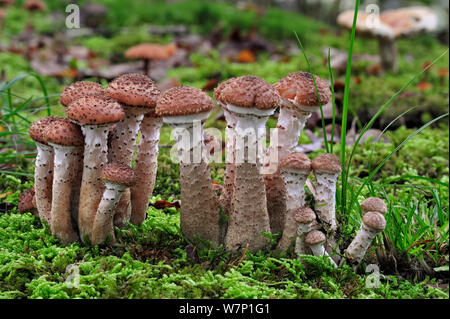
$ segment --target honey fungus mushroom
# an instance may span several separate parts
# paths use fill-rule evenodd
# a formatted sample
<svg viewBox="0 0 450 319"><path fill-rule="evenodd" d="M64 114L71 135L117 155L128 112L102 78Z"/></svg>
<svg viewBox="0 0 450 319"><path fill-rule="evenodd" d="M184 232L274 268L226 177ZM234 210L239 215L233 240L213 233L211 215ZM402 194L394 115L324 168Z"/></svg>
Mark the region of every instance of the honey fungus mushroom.
<svg viewBox="0 0 450 319"><path fill-rule="evenodd" d="M354 239L348 247L346 253L347 260L349 264L356 268L362 260L368 249L371 243L378 233L384 230L386 226L386 221L384 217L381 213L377 212L367 212L363 217L363 221L361 224L360 230L357 233Z"/></svg>
<svg viewBox="0 0 450 319"><path fill-rule="evenodd" d="M213 188L208 161L203 139L203 123L207 118L213 106L211 98L199 89L187 86L179 86L170 89L160 95L157 102L156 113L163 118L164 122L169 124L173 129L178 150L180 177L181 198L180 227L184 235L193 242L199 244L198 239L208 240L213 246L218 246L221 236L219 226L219 205L217 196Z"/></svg>
<svg viewBox="0 0 450 319"><path fill-rule="evenodd" d="M48 125L43 132L44 137L53 148L54 152L54 171L53 175L51 217L50 228L52 233L64 244L72 243L78 240L78 234L73 219L72 221L73 212L71 211L74 206L71 201L79 202L73 195L73 193L79 194L78 187L80 186L77 181L81 178L75 175L81 173L76 168L82 160L82 148L84 140L80 127L76 124L67 119L57 119Z"/></svg>
<svg viewBox="0 0 450 319"><path fill-rule="evenodd" d="M280 109L276 130L278 138L272 139L268 152L268 161L265 165L276 168L274 173L265 175L264 177L266 188L268 209L271 222L271 228L274 233L281 232L284 226L286 210L286 192L279 168L278 164L283 157L295 151L301 133L307 121L311 116L311 114L319 109L321 104L324 105L328 103L331 97L331 92L328 83L314 75L314 80L312 75L307 72L295 72L279 80L274 86L281 96ZM314 84L315 80L317 88L317 93Z"/></svg>
<svg viewBox="0 0 450 319"><path fill-rule="evenodd" d="M132 159L136 146L137 135L140 127L142 131L151 133L143 135L143 139L152 138L160 128L162 122L160 118L155 117L142 123L145 114L150 112L154 113L156 102L160 92L155 83L147 76L135 73L130 73L119 76L110 83L106 91L106 94L117 101L121 104L125 113L125 118L117 123L115 125L111 139L111 147L109 150L108 158L110 162L119 162L127 165L131 165ZM146 206L139 205L139 209L132 210L130 189L126 189L116 209L115 220L115 225L121 228L131 219L134 224L138 225L142 223L145 217ZM136 198L142 196L142 203L148 203L150 195L147 190L146 192L139 191L133 195ZM156 172L156 167L146 167L151 170L148 177L152 179ZM155 147L149 151L155 152ZM145 175L138 178L145 178Z"/></svg>
<svg viewBox="0 0 450 319"><path fill-rule="evenodd" d="M265 123L278 105L280 97L276 90L268 83L262 79L255 76L244 76L235 78L224 87L220 94L223 103L227 103L227 108L237 119L235 131L235 173L232 206L230 213L227 233L225 239L225 249L235 251L248 245L250 251L254 252L264 248L268 243L268 238L264 236L263 232L270 233L270 224L266 201L266 193L263 176L261 170L263 158L265 151L262 147L262 140L265 136Z"/></svg>
<svg viewBox="0 0 450 319"><path fill-rule="evenodd" d="M305 238L305 242L307 246L308 245L312 252L314 256L320 257L321 256L326 256L327 258L333 266L337 268L337 266L333 259L329 256L324 247L325 247L326 237L324 233L318 230L313 230L307 234Z"/></svg>
<svg viewBox="0 0 450 319"><path fill-rule="evenodd" d="M107 138L110 126L114 123L118 122L124 118L125 114L120 104L114 100L105 96L95 95L80 98L69 105L66 110L68 118L79 124L84 136L84 144L83 167L82 182L80 192L80 200L78 216L78 225L81 239L84 241L86 238L90 239L93 223L98 205L102 197L104 186L100 178L100 171L107 162Z"/></svg>
<svg viewBox="0 0 450 319"><path fill-rule="evenodd" d="M425 32L432 32L436 30L438 26L438 20L437 16L431 9L421 6L413 7L388 10L381 13L377 21L373 21L373 14L360 11L357 13L356 32L360 35L365 37L374 38L378 40L380 58L383 69L390 71L398 71L398 54L396 40L401 37L413 36L418 33ZM345 29L352 30L354 10L348 10L339 14L337 18L337 23Z"/></svg>
<svg viewBox="0 0 450 319"><path fill-rule="evenodd" d="M115 242L113 219L114 221L115 208L119 201L124 190L134 185L136 181L136 177L133 170L130 166L120 163L114 162L106 165L101 172L101 177L105 185L105 189L97 210L93 224L92 231L92 244L95 245L103 243L110 235L111 242Z"/></svg>
<svg viewBox="0 0 450 319"><path fill-rule="evenodd" d="M144 61L143 70L145 75L150 75L150 65L152 61L157 60L166 60L170 58L174 54L176 50L176 45L174 44L164 45L148 43L142 43L144 44L139 44L128 49L125 53L125 57L128 59L140 59Z"/></svg>
<svg viewBox="0 0 450 319"><path fill-rule="evenodd" d="M311 162L305 154L301 153L292 153L282 157L280 164L281 170L286 192L286 213L285 217L282 237L278 244L278 249L286 251L296 236L298 226L295 219L295 215L299 208L305 207L305 190L304 188L307 178L311 171Z"/></svg>

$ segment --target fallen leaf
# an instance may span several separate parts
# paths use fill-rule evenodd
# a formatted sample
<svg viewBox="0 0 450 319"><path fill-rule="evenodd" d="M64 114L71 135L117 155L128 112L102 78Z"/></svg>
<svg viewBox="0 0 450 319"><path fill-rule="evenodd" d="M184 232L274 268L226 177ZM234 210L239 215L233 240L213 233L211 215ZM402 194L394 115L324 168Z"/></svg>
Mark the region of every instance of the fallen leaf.
<svg viewBox="0 0 450 319"><path fill-rule="evenodd" d="M14 193L10 192L6 192L8 193L1 193L0 195L0 199L6 198L8 196Z"/></svg>
<svg viewBox="0 0 450 319"><path fill-rule="evenodd" d="M245 49L241 51L240 52L238 56L237 55L236 61L242 63L254 63L256 60L256 58L252 51Z"/></svg>
<svg viewBox="0 0 450 319"><path fill-rule="evenodd" d="M206 83L202 89L204 91L209 91L215 88L218 84L219 83L219 79L217 78L212 78Z"/></svg>
<svg viewBox="0 0 450 319"><path fill-rule="evenodd" d="M166 208L175 207L176 209L180 209L181 206L179 201L175 200L177 201L170 202L163 200L158 200L153 203L150 203L150 206L154 207L157 209L162 209Z"/></svg>

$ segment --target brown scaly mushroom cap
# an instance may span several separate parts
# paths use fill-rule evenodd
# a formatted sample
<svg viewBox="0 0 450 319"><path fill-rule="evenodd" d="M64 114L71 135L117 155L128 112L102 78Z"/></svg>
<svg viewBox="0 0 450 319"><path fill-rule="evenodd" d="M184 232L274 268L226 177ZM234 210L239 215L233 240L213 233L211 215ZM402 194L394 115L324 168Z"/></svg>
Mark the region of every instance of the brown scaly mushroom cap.
<svg viewBox="0 0 450 319"><path fill-rule="evenodd" d="M43 136L43 133L46 127L58 118L52 116L48 116L43 118L42 118L30 124L29 131L28 131L31 138L36 142L42 143L43 144L48 145L46 140Z"/></svg>
<svg viewBox="0 0 450 319"><path fill-rule="evenodd" d="M106 181L117 184L122 185L129 187L134 185L136 182L136 178L135 174L133 170L130 166L120 163L114 162L116 163L111 163L106 165L103 169L101 173L101 178Z"/></svg>
<svg viewBox="0 0 450 319"><path fill-rule="evenodd" d="M35 208L35 201L33 201L34 195L35 197L35 192L34 187L32 188L27 190L22 193L19 198L18 203L18 210L23 213L25 212L29 212Z"/></svg>
<svg viewBox="0 0 450 319"><path fill-rule="evenodd" d="M156 108L156 114L164 117L189 115L209 112L213 107L212 99L200 89L188 86L178 86L168 90L158 98Z"/></svg>
<svg viewBox="0 0 450 319"><path fill-rule="evenodd" d="M84 140L80 126L72 122L68 119L58 119L47 125L43 132L43 136L48 143L51 143L64 146L80 146L84 144Z"/></svg>
<svg viewBox="0 0 450 319"><path fill-rule="evenodd" d="M370 197L361 202L360 206L362 210L364 213L372 211L373 212L378 212L384 215L387 213L387 207L385 203L382 199L375 197Z"/></svg>
<svg viewBox="0 0 450 319"><path fill-rule="evenodd" d="M135 73L128 73L120 76L113 80L108 86L106 93L109 97L113 98L118 101L127 105L150 108L155 108L158 96L160 95L160 91L156 85L148 76Z"/></svg>
<svg viewBox="0 0 450 319"><path fill-rule="evenodd" d="M69 105L66 110L67 117L83 125L98 125L114 123L122 120L125 116L124 110L118 102L110 98L97 95L82 97Z"/></svg>
<svg viewBox="0 0 450 319"><path fill-rule="evenodd" d="M283 78L273 85L282 98L292 100L301 106L312 107L320 105L316 92L313 79L311 74L307 72L294 72ZM331 98L331 92L327 82L314 75L315 80L321 104L324 105L328 103Z"/></svg>
<svg viewBox="0 0 450 319"><path fill-rule="evenodd" d="M335 155L327 153L328 154L322 154L316 157L312 162L311 166L313 170L317 170L324 171L337 174L341 172L341 164L339 160Z"/></svg>
<svg viewBox="0 0 450 319"><path fill-rule="evenodd" d="M324 233L318 230L314 230L310 232L309 232L305 238L305 240L306 244L311 245L315 245L322 244L326 241L326 237Z"/></svg>
<svg viewBox="0 0 450 319"><path fill-rule="evenodd" d="M224 100L221 94L222 94L223 89L231 82L235 80L235 78L233 77L228 79L227 80L220 83L214 90L214 96L215 100L223 104L226 104L226 102L224 102Z"/></svg>
<svg viewBox="0 0 450 319"><path fill-rule="evenodd" d="M295 221L302 224L306 224L311 223L316 220L316 215L313 210L308 207L300 207L295 213L294 217Z"/></svg>
<svg viewBox="0 0 450 319"><path fill-rule="evenodd" d="M386 225L386 221L383 215L377 212L368 212L363 216L363 220L364 224L373 230L377 232L379 232L385 229Z"/></svg>
<svg viewBox="0 0 450 319"><path fill-rule="evenodd" d="M100 95L105 94L105 90L102 85L98 83L86 81L78 81L69 86L64 89L60 96L60 103L66 107L73 102L78 99L82 97L93 95Z"/></svg>
<svg viewBox="0 0 450 319"><path fill-rule="evenodd" d="M278 107L280 101L280 97L277 91L266 81L256 76L249 75L233 78L226 82L220 90L218 94L219 97L223 103L228 103L238 107L253 107L262 110L274 109Z"/></svg>
<svg viewBox="0 0 450 319"><path fill-rule="evenodd" d="M305 154L298 152L294 152L296 153L291 153L283 157L280 161L280 167L286 169L296 170L307 171L307 172L311 171L311 162L309 158Z"/></svg>

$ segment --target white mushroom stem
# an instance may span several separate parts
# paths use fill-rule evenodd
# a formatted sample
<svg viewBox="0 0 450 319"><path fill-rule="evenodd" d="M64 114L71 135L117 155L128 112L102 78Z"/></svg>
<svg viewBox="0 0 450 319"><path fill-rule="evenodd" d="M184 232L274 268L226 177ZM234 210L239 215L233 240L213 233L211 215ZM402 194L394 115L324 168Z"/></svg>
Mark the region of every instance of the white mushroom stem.
<svg viewBox="0 0 450 319"><path fill-rule="evenodd" d="M266 232L270 232L270 227L269 216L267 211L265 186L263 176L261 173L261 166L263 153L262 142L265 136L265 124L268 117L273 113L274 109L266 110L261 110L254 108L244 108L228 104L227 107L237 117L235 151L235 170L234 191L232 209L229 219L228 228L225 240L225 246L227 250L235 251L241 248L245 248L247 244L251 252L257 251L263 249L270 241L261 233Z"/></svg>
<svg viewBox="0 0 450 319"><path fill-rule="evenodd" d="M377 230L369 226L363 221L361 224L360 230L357 233L354 239L348 247L346 251L347 260L352 266L357 267L364 257L370 245L376 236L381 230ZM379 214L378 218L384 221L384 217L380 214L371 212L370 214Z"/></svg>
<svg viewBox="0 0 450 319"><path fill-rule="evenodd" d="M295 247L295 253L298 254L310 254L311 252L310 247L306 244L305 240L305 236L313 229L312 225L313 227L314 222L310 222L312 223L299 223L298 226L297 231L297 235Z"/></svg>
<svg viewBox="0 0 450 319"><path fill-rule="evenodd" d="M52 147L42 143L36 142L37 150L37 155L35 165L35 188L36 204L40 220L45 219L48 224L51 224L51 213L52 194L53 172L53 157L54 153Z"/></svg>
<svg viewBox="0 0 450 319"><path fill-rule="evenodd" d="M281 106L277 124L278 136L278 159L279 159L290 153L295 151L295 148L298 144L299 139L308 119L311 117L312 112L307 112L295 111L293 108L296 106L287 107L282 107ZM292 104L292 102L285 100L284 104ZM268 152L273 152L273 146Z"/></svg>
<svg viewBox="0 0 450 319"><path fill-rule="evenodd" d="M124 191L129 187L115 183L104 181L105 187L102 198L98 206L98 207L93 224L92 231L92 244L94 245L102 243L107 239L110 234L111 242L115 242L113 221L114 219L115 210Z"/></svg>
<svg viewBox="0 0 450 319"><path fill-rule="evenodd" d="M177 142L180 174L181 201L180 226L183 234L190 240L199 244L198 239L208 240L212 246L217 246L219 243L220 232L219 227L219 206L218 199L213 187L208 160L203 141L203 126L202 122L207 118L208 113L201 113L192 115L180 116L164 117L164 121L171 125Z"/></svg>
<svg viewBox="0 0 450 319"><path fill-rule="evenodd" d="M234 181L235 173L235 133L235 129L237 120L233 113L229 112L225 105L223 108L225 117L227 124L225 131L226 137L226 154L225 152L226 160L226 168L224 184L224 192L221 197L221 203L223 210L224 214L229 215L231 208L231 200L233 196Z"/></svg>
<svg viewBox="0 0 450 319"><path fill-rule="evenodd" d="M78 147L70 146L65 146L49 143L54 148L54 171L52 193L52 200L51 221L50 228L52 233L64 244L68 244L78 240L78 235L75 229L72 219L71 207L72 191L73 187L72 183L73 179L72 170L73 167L79 159L77 152Z"/></svg>
<svg viewBox="0 0 450 319"><path fill-rule="evenodd" d="M101 200L104 188L104 185L100 177L100 173L107 160L107 139L110 123L103 125L82 125L81 128L85 138L83 166L84 166L80 194L80 201L78 217L78 224L80 232L80 238L84 241L86 236L90 239L94 220L98 205Z"/></svg>
<svg viewBox="0 0 450 319"><path fill-rule="evenodd" d="M397 50L397 46L395 38L378 37L379 52L382 66L384 70L394 71L394 72L398 70L398 65L397 58L398 54Z"/></svg>
<svg viewBox="0 0 450 319"><path fill-rule="evenodd" d="M309 175L309 171L304 171L289 169L282 169L282 175L286 189L286 207L288 211L294 211L300 207L303 207L305 204L305 186L306 180Z"/></svg>
<svg viewBox="0 0 450 319"><path fill-rule="evenodd" d="M139 129L145 113L144 108L129 106L122 104L123 107L126 114L125 118L116 124L114 130L111 142L111 148L108 155L109 162L119 162L127 165L131 165L133 154L136 148L136 140ZM124 227L126 223L131 220L132 208L130 198L130 190L128 189L123 194L116 208L116 212L114 216L114 225L120 228Z"/></svg>
<svg viewBox="0 0 450 319"><path fill-rule="evenodd" d="M139 113L131 109L137 107L129 107L123 104L122 105L126 113L125 118L117 123L115 125L111 142L111 148L109 151L108 158L109 162L119 162L128 165L131 163L132 158L136 145L136 137L140 127L144 114L141 109Z"/></svg>
<svg viewBox="0 0 450 319"><path fill-rule="evenodd" d="M284 225L282 238L280 240L278 244L278 249L282 250L286 250L289 246L293 238L296 237L297 228L297 224L294 218L295 213L298 208L305 206L305 192L304 188L306 180L310 172L303 172L298 170L286 169L282 169L282 175L284 182L286 193L286 212Z"/></svg>
<svg viewBox="0 0 450 319"><path fill-rule="evenodd" d="M71 205L70 212L71 210L72 220L76 225L78 220L78 215L80 196L80 190L82 181L83 167L83 155L84 151L83 147L78 147L73 150L73 155L76 160L72 164L70 168L71 170L71 174L72 178L71 183L72 187L71 194L71 202L70 200Z"/></svg>
<svg viewBox="0 0 450 319"><path fill-rule="evenodd" d="M336 220L335 215L335 201L336 185L339 174L332 173L325 171L319 170L315 170L314 172L316 179L316 188L315 207L315 211L321 221L325 223L325 227L327 231L335 232L337 228Z"/></svg>
<svg viewBox="0 0 450 319"><path fill-rule="evenodd" d="M137 177L137 182L131 189L131 202L132 210L130 222L135 225L140 225L145 219L150 198L152 194L156 179L157 169L158 146L160 135L160 130L162 123L162 118L151 116L145 116L141 124L141 140L139 145L139 149L134 170Z"/></svg>
<svg viewBox="0 0 450 319"><path fill-rule="evenodd" d="M310 117L312 113L308 112L295 111L293 103L288 100L283 100L284 106L281 106L275 135L277 138L271 140L268 152L268 162L265 163L276 173L264 175L267 192L267 206L270 218L272 232L277 233L282 231L286 217L286 195L283 181L280 175L279 169L273 169L278 167L280 159L289 153L294 152L299 140L302 131L307 121Z"/></svg>
<svg viewBox="0 0 450 319"><path fill-rule="evenodd" d="M314 256L320 257L323 256L327 256L327 258L334 267L336 268L338 267L336 263L334 261L328 254L326 251L323 243L317 243L319 244L310 245L309 247L311 250Z"/></svg>

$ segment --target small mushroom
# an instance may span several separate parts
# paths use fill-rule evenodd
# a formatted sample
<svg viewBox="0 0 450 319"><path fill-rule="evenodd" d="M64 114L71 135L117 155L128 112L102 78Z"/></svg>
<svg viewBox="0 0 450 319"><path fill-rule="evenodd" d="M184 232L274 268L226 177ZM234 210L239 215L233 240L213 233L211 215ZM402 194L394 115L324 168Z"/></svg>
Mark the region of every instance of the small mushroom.
<svg viewBox="0 0 450 319"><path fill-rule="evenodd" d="M387 213L387 207L384 201L381 199L377 197L369 197L362 202L361 201L360 206L364 214L370 211L374 212L378 212L384 215Z"/></svg>
<svg viewBox="0 0 450 319"><path fill-rule="evenodd" d="M198 243L198 238L209 241L212 246L218 246L220 237L219 220L219 206L218 199L213 187L208 160L203 140L203 123L207 118L213 106L211 98L199 89L187 86L179 86L170 89L160 95L157 102L156 111L157 115L163 117L163 121L173 127L177 144L179 161L181 197L180 227L184 235L194 243Z"/></svg>
<svg viewBox="0 0 450 319"><path fill-rule="evenodd" d="M156 85L148 76L135 73L129 73L118 77L110 83L105 94L121 103L126 115L124 119L116 124L114 129L108 156L109 162L119 162L127 165L131 165L133 154L136 148L136 138L144 115L155 108L157 98L160 92ZM130 199L130 189L127 189L122 196L119 203L116 208L116 212L114 217L116 226L123 228L130 219L132 214L132 209ZM140 216L137 221L143 222L141 216L145 215L145 211L139 211ZM156 129L153 125L149 127Z"/></svg>
<svg viewBox="0 0 450 319"><path fill-rule="evenodd" d="M99 83L86 81L78 81L66 87L63 91L60 96L60 102L64 107L68 107L69 104L82 97L94 95L105 95L105 89Z"/></svg>
<svg viewBox="0 0 450 319"><path fill-rule="evenodd" d="M308 245L312 252L314 256L320 257L321 256L327 256L327 258L333 266L337 268L336 264L326 251L324 245L326 241L326 238L324 233L318 230L312 230L306 235L305 239L305 243Z"/></svg>
<svg viewBox="0 0 450 319"><path fill-rule="evenodd" d="M285 190L283 180L281 177L278 165L282 157L295 151L299 140L300 135L307 121L315 111L319 110L320 104L324 105L328 103L331 97L331 92L328 84L317 76L313 76L307 72L292 73L275 83L274 87L281 96L280 111L276 130L278 138L272 139L268 152L268 158L269 162L264 165L277 168L273 174L267 174L264 176L267 195L267 203L271 224L271 228L273 232L281 232L283 228L286 211L286 207ZM318 99L314 84L315 79L319 97Z"/></svg>
<svg viewBox="0 0 450 319"><path fill-rule="evenodd" d="M262 147L262 140L265 136L265 124L268 118L279 104L280 97L276 90L268 83L262 79L255 76L242 76L232 80L223 88L220 95L223 102L227 103L227 108L237 119L235 131L235 169L234 190L232 202L232 210L230 214L227 233L225 239L225 248L231 252L249 246L249 251L253 252L263 249L269 242L268 238L264 236L263 232L270 233L270 222L267 210L266 195L263 176L261 172L263 158L265 151Z"/></svg>
<svg viewBox="0 0 450 319"><path fill-rule="evenodd" d="M135 184L136 180L135 174L132 168L124 164L115 162L107 164L102 170L101 175L105 185L105 189L97 210L93 224L92 231L92 244L95 245L103 243L111 235L111 242L115 242L113 223L114 217L115 209L124 191Z"/></svg>
<svg viewBox="0 0 450 319"><path fill-rule="evenodd" d="M436 30L438 26L438 20L436 14L431 10L425 7L411 7L392 10L388 10L381 13L378 20L373 20L374 14L363 12L357 12L356 32L362 36L378 39L380 57L382 66L386 70L397 71L398 68L396 39L405 36L410 36L422 32L431 32ZM341 13L337 18L337 23L348 30L352 29L354 10L349 10Z"/></svg>
<svg viewBox="0 0 450 319"><path fill-rule="evenodd" d="M125 57L128 59L140 59L144 61L144 65L143 70L145 75L149 75L151 61L156 60L166 60L170 58L174 54L176 50L176 44L163 45L147 43L143 43L132 47L128 49L125 53Z"/></svg>
<svg viewBox="0 0 450 319"><path fill-rule="evenodd" d="M311 162L305 154L301 153L292 153L283 157L279 164L286 191L286 211L284 223L283 234L281 239L278 244L278 249L285 251L287 250L292 241L292 239L296 237L297 227L294 217L297 210L305 205L305 191L304 187L308 176L311 170Z"/></svg>
<svg viewBox="0 0 450 319"><path fill-rule="evenodd" d="M315 210L319 218L324 225L325 229L334 233L337 229L335 214L335 204L336 184L341 171L341 164L338 158L332 154L323 154L318 156L313 160L311 165L316 179L316 185Z"/></svg>
<svg viewBox="0 0 450 319"><path fill-rule="evenodd" d="M348 247L346 253L347 260L349 264L356 268L362 260L368 249L371 243L378 233L384 230L386 225L386 221L384 217L381 213L377 212L367 212L363 217L363 222L360 229L357 233L354 239Z"/></svg>
<svg viewBox="0 0 450 319"><path fill-rule="evenodd" d="M39 217L37 209L35 203L36 205L35 198L35 192L34 187L32 188L27 190L22 193L19 198L18 203L18 211L22 213L31 212L34 216Z"/></svg>
<svg viewBox="0 0 450 319"><path fill-rule="evenodd" d="M73 168L77 166L82 160L83 135L79 126L67 119L58 119L47 125L43 133L43 137L47 140L47 143L53 147L54 153L54 167L52 191L51 221L50 226L51 232L64 244L68 244L78 240L78 234L72 219L73 214L71 211L74 205L70 202L74 200L72 193L80 185L74 185L80 178L74 175ZM77 195L80 192L76 191Z"/></svg>
<svg viewBox="0 0 450 319"><path fill-rule="evenodd" d="M294 215L294 219L297 224L297 237L295 245L295 254L309 254L310 250L308 246L305 242L305 238L308 233L313 230L313 226L316 221L316 215L313 210L307 207L302 207L296 210Z"/></svg>
<svg viewBox="0 0 450 319"><path fill-rule="evenodd" d="M93 223L98 205L102 197L104 186L100 178L100 171L107 162L107 139L110 126L114 123L118 122L124 118L125 114L120 104L111 98L99 95L93 95L80 98L69 105L66 110L68 118L78 123L81 127L85 140L83 160L83 169L82 182L80 192L80 202L78 216L78 224L80 232L80 236L83 241L87 238L90 239Z"/></svg>
<svg viewBox="0 0 450 319"><path fill-rule="evenodd" d="M44 219L50 225L51 218L50 211L51 213L52 194L53 172L53 149L43 137L43 132L47 125L56 120L56 117L44 117L30 125L29 132L30 137L35 141L37 149L37 153L35 165L35 192L37 209L41 220Z"/></svg>

